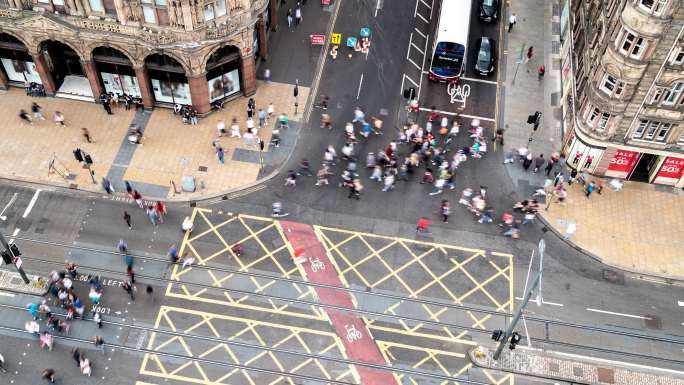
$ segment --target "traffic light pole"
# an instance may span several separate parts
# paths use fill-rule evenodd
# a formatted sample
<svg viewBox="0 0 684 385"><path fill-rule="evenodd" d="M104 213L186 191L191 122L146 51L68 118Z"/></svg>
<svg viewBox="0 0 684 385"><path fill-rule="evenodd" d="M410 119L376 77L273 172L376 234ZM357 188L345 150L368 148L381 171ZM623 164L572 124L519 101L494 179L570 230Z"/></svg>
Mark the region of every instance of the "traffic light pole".
<svg viewBox="0 0 684 385"><path fill-rule="evenodd" d="M538 272L533 281L529 289L526 293L521 304L510 323L498 345L497 349L494 354L493 357L494 360L498 360L501 354L503 349L507 343L513 332L513 331L532 295L535 291L539 284L541 280L541 272Z"/></svg>
<svg viewBox="0 0 684 385"><path fill-rule="evenodd" d="M12 260L13 260L18 256L15 256L10 246L2 234L1 232L0 235L0 242L3 246L6 251L7 252L12 256ZM21 266L16 266L16 263L15 266L17 269L25 284L29 284L31 282L30 281L26 274Z"/></svg>

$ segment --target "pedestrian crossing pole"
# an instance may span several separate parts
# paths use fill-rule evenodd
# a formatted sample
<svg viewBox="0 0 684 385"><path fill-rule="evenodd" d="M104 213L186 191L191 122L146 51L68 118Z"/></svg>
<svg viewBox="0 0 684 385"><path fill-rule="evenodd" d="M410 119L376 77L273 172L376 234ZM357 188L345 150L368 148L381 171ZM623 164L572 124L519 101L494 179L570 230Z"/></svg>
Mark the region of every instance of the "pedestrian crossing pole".
<svg viewBox="0 0 684 385"><path fill-rule="evenodd" d="M535 277L528 291L526 292L522 302L505 332L502 338L500 339L498 347L493 356L493 360L498 360L501 354L503 349L508 342L512 335L514 330L517 323L521 317L524 310L530 299L536 290L540 283L541 279L541 270Z"/></svg>
<svg viewBox="0 0 684 385"><path fill-rule="evenodd" d="M21 265L21 261L18 257L22 254L19 251L18 247L14 244L11 245L7 242L2 233L0 233L0 242L4 249L2 252L2 258L6 264L14 264L21 277L25 284L29 284L30 281L23 269Z"/></svg>

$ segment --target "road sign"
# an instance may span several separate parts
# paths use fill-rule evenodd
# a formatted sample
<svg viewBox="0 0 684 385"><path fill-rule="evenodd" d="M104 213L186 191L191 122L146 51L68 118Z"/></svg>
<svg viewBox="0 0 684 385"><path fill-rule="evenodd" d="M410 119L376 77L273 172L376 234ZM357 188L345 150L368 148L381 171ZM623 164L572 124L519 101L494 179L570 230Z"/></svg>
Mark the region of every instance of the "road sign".
<svg viewBox="0 0 684 385"><path fill-rule="evenodd" d="M331 36L330 40L331 44L335 44L339 45L341 42L342 35L339 33L332 33Z"/></svg>
<svg viewBox="0 0 684 385"><path fill-rule="evenodd" d="M321 45L325 44L325 35L310 35L311 43L313 45Z"/></svg>
<svg viewBox="0 0 684 385"><path fill-rule="evenodd" d="M353 48L355 47L357 42L357 38L355 37L348 37L346 42L348 47Z"/></svg>
<svg viewBox="0 0 684 385"><path fill-rule="evenodd" d="M363 27L365 28L361 28L360 32L360 36L362 37L366 37L370 36L370 29L367 27Z"/></svg>

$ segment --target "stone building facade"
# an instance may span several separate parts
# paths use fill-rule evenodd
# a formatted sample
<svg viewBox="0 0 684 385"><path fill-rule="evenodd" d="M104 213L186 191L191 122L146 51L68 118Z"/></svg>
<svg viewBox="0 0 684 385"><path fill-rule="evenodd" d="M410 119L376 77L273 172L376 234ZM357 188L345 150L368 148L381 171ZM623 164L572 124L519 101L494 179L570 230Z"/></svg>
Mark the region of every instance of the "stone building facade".
<svg viewBox="0 0 684 385"><path fill-rule="evenodd" d="M684 187L684 3L680 0L561 0L560 33L560 63L562 74L563 121L566 133L563 147L569 167L598 175L661 184Z"/></svg>
<svg viewBox="0 0 684 385"><path fill-rule="evenodd" d="M141 97L146 108L177 104L192 105L202 114L210 111L212 103L240 95L252 95L256 89L256 59L268 56L267 31L276 29L278 0L0 0L0 87L23 86L28 82L40 83L49 95L96 101L102 92L125 93Z"/></svg>

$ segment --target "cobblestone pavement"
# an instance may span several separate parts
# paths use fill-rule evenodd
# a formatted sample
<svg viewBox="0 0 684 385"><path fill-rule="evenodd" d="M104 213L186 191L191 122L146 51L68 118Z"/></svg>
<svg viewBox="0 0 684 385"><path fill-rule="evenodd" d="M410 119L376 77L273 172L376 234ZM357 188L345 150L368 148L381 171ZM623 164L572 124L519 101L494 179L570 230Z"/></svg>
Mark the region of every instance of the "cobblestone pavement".
<svg viewBox="0 0 684 385"><path fill-rule="evenodd" d="M643 366L627 366L615 361L601 360L594 360L589 357L580 357L573 355L538 351L521 348L514 350L505 349L497 362L493 359L494 349L480 346L470 352L470 358L475 366L520 374L581 384L604 385L684 385L684 372L679 372Z"/></svg>

